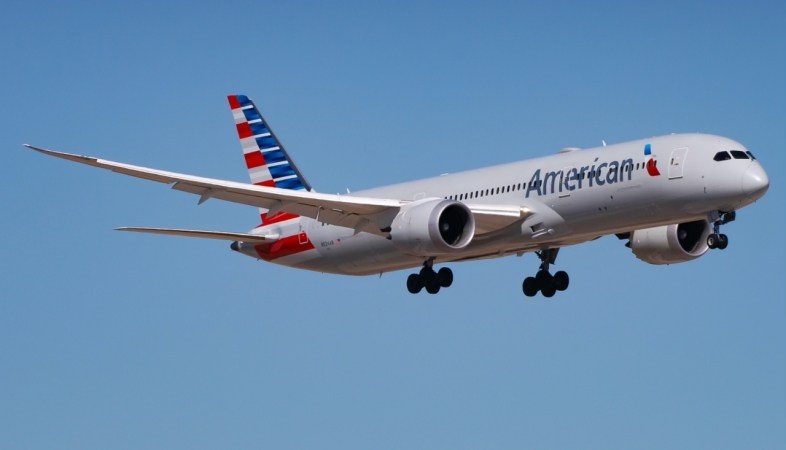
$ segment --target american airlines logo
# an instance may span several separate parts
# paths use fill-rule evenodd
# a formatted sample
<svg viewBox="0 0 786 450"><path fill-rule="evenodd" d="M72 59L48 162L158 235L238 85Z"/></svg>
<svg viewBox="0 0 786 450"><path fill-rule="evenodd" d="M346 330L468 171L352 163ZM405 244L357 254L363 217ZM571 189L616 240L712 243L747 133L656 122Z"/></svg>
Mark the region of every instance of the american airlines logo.
<svg viewBox="0 0 786 450"><path fill-rule="evenodd" d="M548 194L568 192L583 188L623 182L627 173L627 181L631 181L633 171L637 168L632 158L621 161L614 161L574 168L570 167L559 171L545 172L541 180L542 169L538 169L533 175L528 185L526 195L527 199L533 191L539 196ZM659 176L660 174L656 166L656 162L651 153L651 144L645 144L644 155L650 157L645 164L645 168L650 176Z"/></svg>

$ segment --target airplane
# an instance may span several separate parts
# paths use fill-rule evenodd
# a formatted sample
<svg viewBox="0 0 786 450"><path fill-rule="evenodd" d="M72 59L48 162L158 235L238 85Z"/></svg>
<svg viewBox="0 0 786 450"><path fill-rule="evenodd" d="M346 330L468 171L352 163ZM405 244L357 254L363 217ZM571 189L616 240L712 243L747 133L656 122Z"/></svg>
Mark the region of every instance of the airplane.
<svg viewBox="0 0 786 450"><path fill-rule="evenodd" d="M187 175L50 150L23 144L28 148L48 155L136 177L172 185L172 189L200 196L198 204L214 199L258 207L261 223L248 233L159 228L125 227L116 230L232 241L229 248L243 255L286 266L325 273L352 275L373 275L420 267L405 280L408 292L415 294L424 289L431 295L453 284L453 273L449 267L434 268L435 264L455 263L535 253L541 262L537 274L522 281L523 295L551 297L569 286L569 275L564 271L549 273L560 249L614 234L643 262L656 265L688 262L704 255L710 249L726 249L729 238L720 232L721 226L736 219L736 211L757 201L768 191L769 179L760 162L741 144L725 137L705 134L674 134L588 149L565 148L553 155L385 186L345 195L318 193L302 174L252 100L244 95L231 95L227 97L233 115L251 184Z"/></svg>

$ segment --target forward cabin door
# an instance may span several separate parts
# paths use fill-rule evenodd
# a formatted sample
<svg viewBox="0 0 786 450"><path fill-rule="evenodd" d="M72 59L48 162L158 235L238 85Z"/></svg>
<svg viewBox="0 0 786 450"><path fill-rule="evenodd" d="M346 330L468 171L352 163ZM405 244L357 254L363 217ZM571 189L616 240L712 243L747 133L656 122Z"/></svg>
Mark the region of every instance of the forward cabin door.
<svg viewBox="0 0 786 450"><path fill-rule="evenodd" d="M669 179L677 179L683 177L683 171L687 152L689 148L678 148L673 150L669 163L668 171Z"/></svg>

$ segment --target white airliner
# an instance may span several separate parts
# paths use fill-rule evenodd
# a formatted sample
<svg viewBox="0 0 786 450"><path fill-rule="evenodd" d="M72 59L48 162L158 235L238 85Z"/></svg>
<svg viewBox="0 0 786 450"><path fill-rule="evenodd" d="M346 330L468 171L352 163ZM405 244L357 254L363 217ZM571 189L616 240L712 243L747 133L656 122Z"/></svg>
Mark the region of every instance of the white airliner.
<svg viewBox="0 0 786 450"><path fill-rule="evenodd" d="M697 259L711 249L725 249L729 240L719 227L735 219L735 212L765 195L770 182L762 166L743 145L725 137L702 134L675 134L589 149L564 148L555 155L398 184L345 195L316 193L297 167L252 101L244 95L228 96L252 184L192 176L26 146L41 153L137 177L173 185L173 189L199 195L200 204L211 198L259 207L262 223L248 233L157 228L121 228L117 230L233 241L230 249L254 258L306 270L349 275L367 275L423 267L406 280L408 291L435 293L452 285L453 275L449 268L432 269L434 264L478 260L535 252L542 263L536 276L524 279L523 294L550 296L569 287L567 272L549 273L560 248L585 242L610 234L626 240L636 258L651 264L673 264Z"/></svg>

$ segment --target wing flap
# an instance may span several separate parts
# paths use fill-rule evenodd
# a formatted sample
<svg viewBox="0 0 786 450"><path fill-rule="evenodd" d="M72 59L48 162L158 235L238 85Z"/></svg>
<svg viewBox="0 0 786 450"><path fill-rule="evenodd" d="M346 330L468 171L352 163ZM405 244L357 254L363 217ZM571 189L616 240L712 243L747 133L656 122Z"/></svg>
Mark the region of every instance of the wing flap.
<svg viewBox="0 0 786 450"><path fill-rule="evenodd" d="M277 241L280 235L267 235L267 236L243 233L181 229L157 228L133 227L121 227L114 230L123 231L186 237L199 238L256 243L269 243Z"/></svg>

